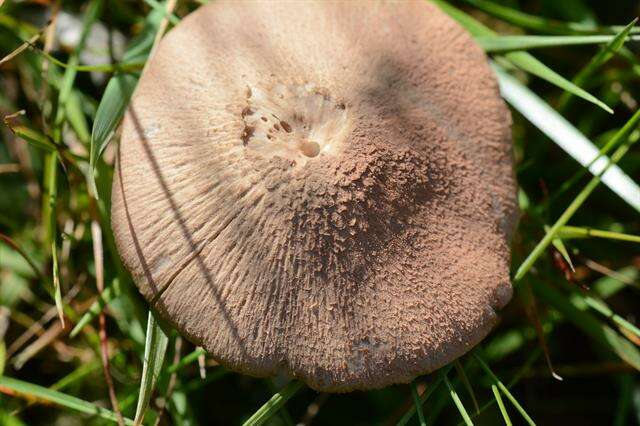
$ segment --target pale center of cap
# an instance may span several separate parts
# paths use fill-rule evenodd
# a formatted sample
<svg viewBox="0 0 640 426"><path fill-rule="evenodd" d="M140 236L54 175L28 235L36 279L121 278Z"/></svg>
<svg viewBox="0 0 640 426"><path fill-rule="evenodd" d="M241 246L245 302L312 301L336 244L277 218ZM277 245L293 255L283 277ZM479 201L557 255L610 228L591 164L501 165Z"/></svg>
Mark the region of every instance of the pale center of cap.
<svg viewBox="0 0 640 426"><path fill-rule="evenodd" d="M248 86L246 92L245 106L241 112L244 127L240 137L245 148L267 159L276 156L292 160L295 165L303 165L312 158L329 155L337 155L347 134L347 106L341 101L333 98L327 90L311 84L295 85L276 84L266 89L255 86Z"/></svg>

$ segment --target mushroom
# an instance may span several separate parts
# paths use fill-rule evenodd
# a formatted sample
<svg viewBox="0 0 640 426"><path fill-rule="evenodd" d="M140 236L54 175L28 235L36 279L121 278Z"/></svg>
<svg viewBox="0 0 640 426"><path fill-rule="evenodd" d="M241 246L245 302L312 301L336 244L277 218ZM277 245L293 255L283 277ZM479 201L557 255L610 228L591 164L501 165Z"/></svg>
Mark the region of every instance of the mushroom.
<svg viewBox="0 0 640 426"><path fill-rule="evenodd" d="M260 2L216 1L197 9L165 36L143 73L124 121L112 193L112 225L121 258L150 306L192 342L203 347L228 369L255 376L286 375L302 380L317 391L342 392L405 383L461 356L482 340L497 322L497 311L511 299L509 242L517 216L510 133L511 118L484 54L463 29L429 2Z"/></svg>

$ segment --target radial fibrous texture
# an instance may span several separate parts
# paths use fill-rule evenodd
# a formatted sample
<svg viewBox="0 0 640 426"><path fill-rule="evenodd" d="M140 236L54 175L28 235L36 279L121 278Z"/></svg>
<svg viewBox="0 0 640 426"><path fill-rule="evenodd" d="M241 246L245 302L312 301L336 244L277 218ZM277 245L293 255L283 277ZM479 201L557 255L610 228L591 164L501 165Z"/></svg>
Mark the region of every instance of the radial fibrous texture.
<svg viewBox="0 0 640 426"><path fill-rule="evenodd" d="M155 310L195 344L203 346L217 360L230 369L261 377L281 373L299 378L320 391L343 391L374 388L404 382L442 366L477 344L497 321L496 311L510 301L509 240L516 221L515 185L512 168L510 116L482 51L459 26L428 2L215 2L197 9L165 37L143 73L124 122L113 187L112 223L119 251L136 284Z"/></svg>

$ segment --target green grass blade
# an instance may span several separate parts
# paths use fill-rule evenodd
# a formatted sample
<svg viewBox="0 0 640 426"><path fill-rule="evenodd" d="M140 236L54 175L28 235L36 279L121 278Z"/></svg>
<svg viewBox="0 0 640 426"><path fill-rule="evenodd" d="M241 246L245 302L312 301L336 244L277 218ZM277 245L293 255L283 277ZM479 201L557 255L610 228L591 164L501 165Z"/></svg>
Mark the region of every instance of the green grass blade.
<svg viewBox="0 0 640 426"><path fill-rule="evenodd" d="M573 272L575 272L575 268L574 266L571 258L566 247L563 242L562 239L558 238L554 238L552 241L552 245L556 248L563 258L567 263ZM544 227L547 228L548 230L548 227Z"/></svg>
<svg viewBox="0 0 640 426"><path fill-rule="evenodd" d="M519 27L526 28L545 33L564 34L582 33L611 32L615 32L619 31L620 27L600 27L593 25L574 22L565 22L532 15L486 0L463 0L467 3L495 17Z"/></svg>
<svg viewBox="0 0 640 426"><path fill-rule="evenodd" d="M76 48L71 55L68 62L70 66L66 68L63 75L58 97L58 106L53 128L54 136L54 142L60 143L61 127L67 113L66 109L68 100L71 94L77 73L75 68L79 65L79 57L81 52L84 48L93 24L97 19L103 8L103 0L94 0L89 3L83 19L81 35Z"/></svg>
<svg viewBox="0 0 640 426"><path fill-rule="evenodd" d="M273 415L277 413L284 404L300 390L303 386L302 382L294 380L287 384L284 388L275 394L247 420L243 424L243 426L257 426L262 425L270 419Z"/></svg>
<svg viewBox="0 0 640 426"><path fill-rule="evenodd" d="M572 260L564 243L560 237L557 237L552 240L552 244L561 255L567 263L570 266L571 270L575 272L575 268L573 264ZM550 228L545 225L544 228L545 232L548 232Z"/></svg>
<svg viewBox="0 0 640 426"><path fill-rule="evenodd" d="M577 86L548 67L527 52L518 51L507 53L505 56L512 64L523 70L535 75L600 107L606 111L611 113L612 111L608 106L594 96ZM445 12L467 29L474 37L480 37L495 36L496 33L460 10L441 0L431 0L436 4Z"/></svg>
<svg viewBox="0 0 640 426"><path fill-rule="evenodd" d="M639 18L636 18L624 28L595 55L590 61L571 81L577 86L583 86L589 77L594 74L594 72L611 59L615 53L621 49L626 41L630 38L629 35ZM566 91L568 92L563 93L558 103L558 109L562 111L567 107L573 93Z"/></svg>
<svg viewBox="0 0 640 426"><path fill-rule="evenodd" d="M206 351L202 348L198 348L193 351L181 359L176 363L168 367L164 373L165 374L171 374L178 371L185 366L198 360L200 356L206 355Z"/></svg>
<svg viewBox="0 0 640 426"><path fill-rule="evenodd" d="M98 192L95 186L95 175L96 163L106 148L111 138L122 118L134 90L137 84L138 77L131 74L119 74L112 77L107 85L97 110L91 135L90 156L90 182L93 186L92 191L98 199Z"/></svg>
<svg viewBox="0 0 640 426"><path fill-rule="evenodd" d="M65 323L63 311L63 306L61 290L60 279L60 275L58 261L58 256L56 244L56 239L54 238L51 242L51 247L53 276L54 298L55 303L62 326L64 327Z"/></svg>
<svg viewBox="0 0 640 426"><path fill-rule="evenodd" d="M426 426L426 422L425 417L423 412L422 403L421 403L416 384L416 379L411 384L411 392L414 403L415 408L418 415L419 422L420 426Z"/></svg>
<svg viewBox="0 0 640 426"><path fill-rule="evenodd" d="M428 399L431 395L438 387L443 380L446 375L454 366L450 364L441 368L435 373L435 377L433 381L428 385L427 389L420 397L420 405L422 406ZM411 420L413 416L416 412L416 408L415 404L410 407L397 424L397 426L404 426Z"/></svg>
<svg viewBox="0 0 640 426"><path fill-rule="evenodd" d="M100 368L101 364L99 360L95 359L89 362L81 364L78 368L62 378L49 387L49 389L59 391L84 378Z"/></svg>
<svg viewBox="0 0 640 426"><path fill-rule="evenodd" d="M82 104L80 92L74 89L69 96L66 105L66 116L68 121L78 138L83 144L88 145L90 142L90 132L84 112L82 108Z"/></svg>
<svg viewBox="0 0 640 426"><path fill-rule="evenodd" d="M473 423L467 411L454 388L448 379L446 375L444 377L444 382L448 389L451 397L453 401L461 415L464 421L467 426L473 426Z"/></svg>
<svg viewBox="0 0 640 426"><path fill-rule="evenodd" d="M26 50L36 42L41 36L40 32L33 36L28 40L24 41L7 55L3 57L0 57L0 66L14 59L19 55Z"/></svg>
<svg viewBox="0 0 640 426"><path fill-rule="evenodd" d="M24 423L12 413L10 413L1 408L0 409L0 425L7 426L28 426ZM0 0L0 8L2 5L2 0Z"/></svg>
<svg viewBox="0 0 640 426"><path fill-rule="evenodd" d="M460 24L475 37L496 37L498 34L466 13L443 0L430 0L435 4L443 11Z"/></svg>
<svg viewBox="0 0 640 426"><path fill-rule="evenodd" d="M624 426L630 424L629 419L634 391L634 376L627 374L618 379L618 385L620 388L620 393L615 410L615 417L612 424L614 426ZM638 411L636 408L636 414Z"/></svg>
<svg viewBox="0 0 640 426"><path fill-rule="evenodd" d="M46 136L36 130L23 126L13 126L5 117L5 123L14 134L33 146L44 151L49 153L56 152L58 149L57 145Z"/></svg>
<svg viewBox="0 0 640 426"><path fill-rule="evenodd" d="M511 52L504 55L508 60L519 68L543 79L553 84L574 95L582 98L600 107L609 113L613 113L612 109L594 96L578 86L556 73L534 57L525 52Z"/></svg>
<svg viewBox="0 0 640 426"><path fill-rule="evenodd" d="M95 183L95 175L97 162L106 148L122 118L138 81L138 75L118 73L112 77L106 87L98 107L91 134L90 155L90 171L89 184L96 198L100 198ZM147 17L142 31L132 42L123 56L123 62L138 62L146 60L151 48L161 20L165 12L164 8L158 9L154 8Z"/></svg>
<svg viewBox="0 0 640 426"><path fill-rule="evenodd" d="M0 378L0 389L4 389L12 393L23 395L28 399L34 398L55 404L66 408L102 418L114 422L118 421L115 413L85 400L37 385L12 378L4 376ZM133 425L133 421L126 418L124 420L126 425Z"/></svg>
<svg viewBox="0 0 640 426"><path fill-rule="evenodd" d="M538 346L530 353L525 362L520 365L517 372L513 376L509 382L506 386L507 389L509 389L516 385L524 376L526 372L530 370L532 366L542 354L543 352ZM481 406L480 413L484 412L490 407L497 403L496 398L491 399ZM462 426L462 422L457 425Z"/></svg>
<svg viewBox="0 0 640 426"><path fill-rule="evenodd" d="M600 321L589 312L587 310L587 305L579 294L575 291L569 298L556 289L543 282L536 280L532 287L535 293L542 299L552 306L586 334L601 345L614 353L638 371L640 371L640 350L629 341L621 336L613 329Z"/></svg>
<svg viewBox="0 0 640 426"><path fill-rule="evenodd" d="M139 71L144 65L144 63L136 62L122 62L109 64L87 65L81 65L76 61L66 63L60 60L32 44L29 46L36 51L50 62L64 69L70 69L76 72L124 72L128 72Z"/></svg>
<svg viewBox="0 0 640 426"><path fill-rule="evenodd" d="M44 186L46 190L42 214L45 225L45 240L48 244L53 263L53 274L54 298L61 322L64 326L64 321L57 252L57 233L56 218L58 167L58 152L51 152L46 155L45 162ZM66 115L66 103L72 91L76 73L74 69L67 69L63 76L58 96L56 116L52 127L53 143L59 146L62 141L62 128ZM89 3L84 17L81 35L77 47L71 55L68 62L77 64L79 60L79 55L85 44L91 27L97 18L102 8L102 0L95 0Z"/></svg>
<svg viewBox="0 0 640 426"><path fill-rule="evenodd" d="M101 367L101 362L96 359L89 362L81 364L79 367L47 388L53 391L60 391L85 378L96 370ZM35 402L31 401L25 406L14 413L15 415L34 404Z"/></svg>
<svg viewBox="0 0 640 426"><path fill-rule="evenodd" d="M591 286L592 291L599 297L604 300L614 296L627 287L627 285L633 285L640 277L640 270L632 266L629 266L612 272L595 281Z"/></svg>
<svg viewBox="0 0 640 426"><path fill-rule="evenodd" d="M613 39L595 56L590 61L586 68L585 67L575 79L580 83L584 82L588 76L592 74L596 69L600 67L612 58L616 52L623 48L626 41L632 41L637 40L630 35L633 31L635 26L638 21L637 17L619 31Z"/></svg>
<svg viewBox="0 0 640 426"><path fill-rule="evenodd" d="M45 198L42 212L43 216L43 223L45 226L45 239L50 245L55 236L55 224L56 226L55 212L57 200L57 162L58 158L57 153L53 152L45 155L44 174L44 178Z"/></svg>
<svg viewBox="0 0 640 426"><path fill-rule="evenodd" d="M505 406L497 386L496 384L492 384L491 389L493 394L502 416L506 426L511 426L512 423Z"/></svg>
<svg viewBox="0 0 640 426"><path fill-rule="evenodd" d="M0 341L0 376L2 376L3 375L6 363L6 346L4 340L4 336Z"/></svg>
<svg viewBox="0 0 640 426"><path fill-rule="evenodd" d="M123 56L122 61L126 63L137 63L144 64L146 61L153 45L158 30L161 22L166 12L166 5L161 10L157 9L153 9L146 17L143 28L140 32L129 44Z"/></svg>
<svg viewBox="0 0 640 426"><path fill-rule="evenodd" d="M539 48L597 44L610 43L600 52L611 52L611 56L619 47L615 47L620 40L620 36L606 35L566 36L517 36L501 35L497 36L476 37L476 41L480 44L487 53L496 53L523 50L527 50ZM621 40L624 42L631 27L624 29L624 35ZM638 36L632 36L629 40L638 40ZM574 78L573 83L580 87L580 84ZM581 84L585 81L581 79Z"/></svg>
<svg viewBox="0 0 640 426"><path fill-rule="evenodd" d="M165 7L161 3L156 0L144 0L144 2L151 6L154 10L158 11L171 22L172 25L176 25L180 22L180 18L175 15L175 14L167 12Z"/></svg>
<svg viewBox="0 0 640 426"><path fill-rule="evenodd" d="M168 342L168 338L158 323L151 311L149 311L145 345L144 361L138 400L134 422L137 425L141 424L147 409L163 363L166 352Z"/></svg>
<svg viewBox="0 0 640 426"><path fill-rule="evenodd" d="M560 228L565 225L582 205L599 184L601 180L601 175L608 169L610 165L615 164L621 159L635 141L629 137L614 153L611 157L609 164L599 175L593 177L590 181L578 195L574 199L534 249L520 266L517 271L514 280L517 281L523 278L533 265L546 249L553 239ZM634 115L617 134L612 138L617 141L627 137L636 126L640 120L640 111L637 111Z"/></svg>
<svg viewBox="0 0 640 426"><path fill-rule="evenodd" d="M91 158L91 164L94 165L97 160L102 154L125 111L138 80L137 76L130 74L119 74L111 78L105 89L102 99L97 109L91 136L92 151Z"/></svg>
<svg viewBox="0 0 640 426"><path fill-rule="evenodd" d="M565 225L559 229L557 234L560 238L564 239L587 238L601 238L639 243L640 243L640 236L603 230L598 230L590 228L567 226Z"/></svg>
<svg viewBox="0 0 640 426"><path fill-rule="evenodd" d="M57 191L58 159L57 152L47 153L45 158L44 179L44 186L46 191L42 213L45 226L45 240L47 241L53 262L52 277L55 304L62 324L64 324L64 316L62 310L62 300L59 277L59 271L57 257L57 242L56 219Z"/></svg>
<svg viewBox="0 0 640 426"><path fill-rule="evenodd" d="M476 398L475 393L462 365L459 360L455 360L454 365L459 378L473 402L476 415L479 411L479 405Z"/></svg>
<svg viewBox="0 0 640 426"><path fill-rule="evenodd" d="M80 319L71 331L70 336L72 338L76 336L84 327L96 317L97 317L107 304L108 304L113 300L121 295L121 291L118 278L115 278L111 284L100 294L96 300Z"/></svg>
<svg viewBox="0 0 640 426"><path fill-rule="evenodd" d="M611 319L615 324L633 334L640 340L640 329L622 317L618 315L605 303L601 300L599 300L590 296L584 296L576 293L576 297L582 298L585 304L607 318Z"/></svg>
<svg viewBox="0 0 640 426"><path fill-rule="evenodd" d="M606 185L636 210L640 211L640 200L637 195L640 191L640 187L618 167L613 164L605 174L602 169L608 164L607 159L602 157L621 141L613 139L600 150L568 121L539 97L513 77L508 74L498 65L494 64L502 95L509 103L542 132L578 162L585 167L584 172L590 171L594 175L602 174L602 181Z"/></svg>
<svg viewBox="0 0 640 426"><path fill-rule="evenodd" d="M490 376L490 377L494 383L499 389L510 401L525 420L530 426L535 426L535 422L533 420L528 414L517 400L511 393L508 389L498 378L491 370L488 365L484 362L476 352L474 352L474 356L486 374Z"/></svg>

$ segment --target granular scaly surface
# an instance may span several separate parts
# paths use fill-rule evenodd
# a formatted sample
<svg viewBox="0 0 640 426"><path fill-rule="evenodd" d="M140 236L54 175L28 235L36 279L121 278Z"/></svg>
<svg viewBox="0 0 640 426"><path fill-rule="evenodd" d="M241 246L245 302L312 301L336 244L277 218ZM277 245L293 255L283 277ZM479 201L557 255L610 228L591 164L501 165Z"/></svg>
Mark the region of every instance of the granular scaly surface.
<svg viewBox="0 0 640 426"><path fill-rule="evenodd" d="M228 368L256 376L286 373L323 392L374 388L409 381L464 354L488 333L497 320L496 312L510 300L509 241L517 215L511 151L510 117L482 51L459 26L428 2L377 3L367 2L231 2L215 1L191 14L166 36L142 76L125 119L113 187L112 224L120 254L143 295L166 320Z"/></svg>

